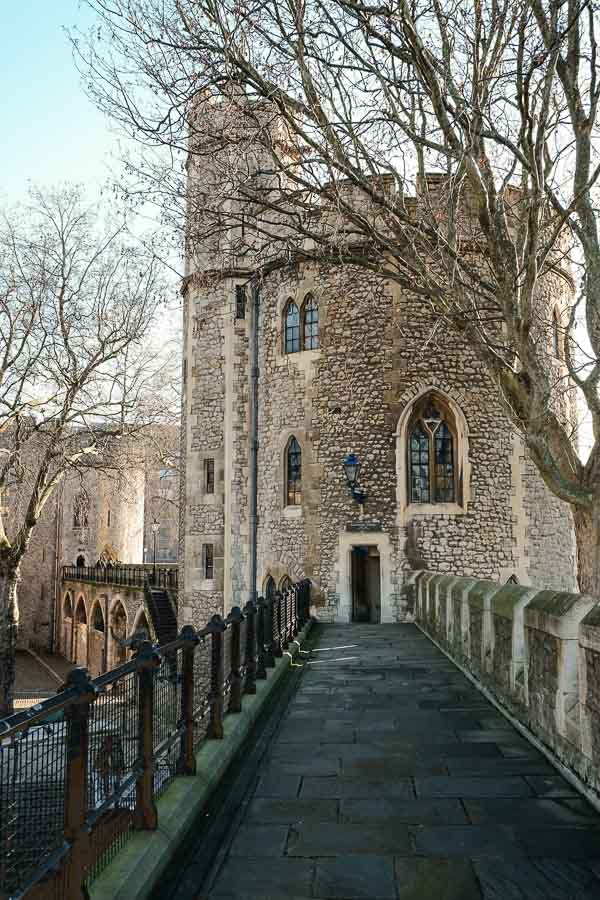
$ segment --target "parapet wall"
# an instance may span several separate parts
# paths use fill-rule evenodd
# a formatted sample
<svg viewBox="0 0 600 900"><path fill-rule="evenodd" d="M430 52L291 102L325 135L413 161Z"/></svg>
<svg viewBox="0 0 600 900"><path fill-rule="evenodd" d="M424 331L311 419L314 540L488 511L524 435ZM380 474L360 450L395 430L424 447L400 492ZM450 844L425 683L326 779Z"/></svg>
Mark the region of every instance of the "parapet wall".
<svg viewBox="0 0 600 900"><path fill-rule="evenodd" d="M571 771L600 801L600 604L590 596L541 590L531 587L423 572L417 577L415 613L417 624L478 682L563 765Z"/></svg>

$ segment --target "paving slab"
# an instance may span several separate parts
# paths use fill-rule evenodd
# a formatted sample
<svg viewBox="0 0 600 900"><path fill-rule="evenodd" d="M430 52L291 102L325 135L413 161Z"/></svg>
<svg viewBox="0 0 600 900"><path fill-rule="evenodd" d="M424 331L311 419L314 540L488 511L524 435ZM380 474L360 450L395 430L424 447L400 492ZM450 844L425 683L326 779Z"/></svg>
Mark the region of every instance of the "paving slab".
<svg viewBox="0 0 600 900"><path fill-rule="evenodd" d="M384 824L388 827L394 827L400 823L417 825L422 824L439 825L468 824L469 820L462 803L456 799L440 799L436 800L389 798L350 799L341 799L340 814L340 821L358 823L377 823Z"/></svg>
<svg viewBox="0 0 600 900"><path fill-rule="evenodd" d="M600 826L600 817L587 802L579 798L535 799L530 798L526 800L508 799L464 799L463 804L470 821L475 824L494 823L509 823L556 825L585 825Z"/></svg>
<svg viewBox="0 0 600 900"><path fill-rule="evenodd" d="M409 798L414 796L413 786L410 777L381 779L356 778L341 776L333 777L308 777L303 779L300 797L305 800L312 797L317 798L335 798L350 797L359 799L395 797Z"/></svg>
<svg viewBox="0 0 600 900"><path fill-rule="evenodd" d="M288 855L295 857L330 857L351 855L413 855L413 845L409 826L399 825L391 830L385 825L345 824L322 825L324 824L295 826L290 829L287 848Z"/></svg>
<svg viewBox="0 0 600 900"><path fill-rule="evenodd" d="M426 797L454 797L458 798L491 797L518 797L533 796L533 789L524 778L514 776L494 777L492 771L488 777L448 776L416 777L415 782L417 796Z"/></svg>
<svg viewBox="0 0 600 900"><path fill-rule="evenodd" d="M471 862L466 860L427 858L412 859L395 858L395 870L398 895L402 900L481 900L482 895Z"/></svg>
<svg viewBox="0 0 600 900"><path fill-rule="evenodd" d="M317 862L315 883L313 889L315 898L322 900L396 900L394 857L370 855L365 854L352 857L345 856L331 859L321 859Z"/></svg>
<svg viewBox="0 0 600 900"><path fill-rule="evenodd" d="M600 882L586 865L568 861L551 859L527 860L507 860L483 859L473 861L474 870L479 882L483 900L592 900L600 896Z"/></svg>

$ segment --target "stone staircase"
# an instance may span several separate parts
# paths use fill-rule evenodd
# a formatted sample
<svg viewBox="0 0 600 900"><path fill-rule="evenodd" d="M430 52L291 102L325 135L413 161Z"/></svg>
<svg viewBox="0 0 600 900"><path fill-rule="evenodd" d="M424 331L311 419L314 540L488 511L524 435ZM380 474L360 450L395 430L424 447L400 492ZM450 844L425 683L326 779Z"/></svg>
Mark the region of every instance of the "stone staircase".
<svg viewBox="0 0 600 900"><path fill-rule="evenodd" d="M169 595L164 588L157 588L147 583L144 591L145 603L151 626L157 642L162 645L171 641L177 637L177 618Z"/></svg>

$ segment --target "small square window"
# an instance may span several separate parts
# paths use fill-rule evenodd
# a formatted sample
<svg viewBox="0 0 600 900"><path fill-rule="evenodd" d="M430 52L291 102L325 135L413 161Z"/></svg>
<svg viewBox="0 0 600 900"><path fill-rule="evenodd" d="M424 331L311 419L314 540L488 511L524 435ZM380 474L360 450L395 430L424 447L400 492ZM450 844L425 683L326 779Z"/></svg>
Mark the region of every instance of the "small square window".
<svg viewBox="0 0 600 900"><path fill-rule="evenodd" d="M205 493L210 494L215 494L215 462L213 458L209 458L205 460Z"/></svg>
<svg viewBox="0 0 600 900"><path fill-rule="evenodd" d="M244 285L236 285L236 305L235 318L239 320L241 319L245 319L246 301L246 291Z"/></svg>

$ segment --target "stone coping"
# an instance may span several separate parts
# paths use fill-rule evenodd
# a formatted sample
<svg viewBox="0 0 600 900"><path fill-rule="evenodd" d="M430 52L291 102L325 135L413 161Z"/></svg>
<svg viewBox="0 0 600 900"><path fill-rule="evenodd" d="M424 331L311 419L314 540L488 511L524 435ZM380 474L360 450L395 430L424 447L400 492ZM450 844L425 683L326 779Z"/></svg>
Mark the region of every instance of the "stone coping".
<svg viewBox="0 0 600 900"><path fill-rule="evenodd" d="M241 713L227 715L224 720L224 736L222 740L207 740L196 754L197 775L177 777L156 803L158 814L158 827L156 831L136 831L129 839L111 862L94 881L90 887L90 900L142 900L149 897L182 842L240 750L268 700L289 669L312 625L311 619L282 657L276 660L275 668L270 670L266 680L256 680L256 695L244 695Z"/></svg>
<svg viewBox="0 0 600 900"><path fill-rule="evenodd" d="M576 640L579 635L579 625L596 604L595 599L587 595L576 594L563 592L540 591L530 602L525 609L525 627L534 628L564 640Z"/></svg>
<svg viewBox="0 0 600 900"><path fill-rule="evenodd" d="M535 589L523 586L510 584L502 586L500 590L494 595L492 605L492 614L512 621L519 612L536 593Z"/></svg>

